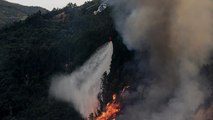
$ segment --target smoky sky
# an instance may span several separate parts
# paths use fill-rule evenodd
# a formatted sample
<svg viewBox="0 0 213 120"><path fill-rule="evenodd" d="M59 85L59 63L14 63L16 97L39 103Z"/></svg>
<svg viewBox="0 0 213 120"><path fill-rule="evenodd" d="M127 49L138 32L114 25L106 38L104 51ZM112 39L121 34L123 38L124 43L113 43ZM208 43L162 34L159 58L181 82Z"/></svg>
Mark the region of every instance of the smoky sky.
<svg viewBox="0 0 213 120"><path fill-rule="evenodd" d="M142 60L132 61L142 65L143 58L142 52L146 50L150 52L149 64L149 68L151 71L153 78L150 82L150 86L146 87L143 99L132 104L126 107L123 114L119 115L121 120L179 120L193 120L193 117L197 109L204 103L208 93L205 89L206 81L205 77L200 75L200 70L203 65L209 63L209 56L213 48L212 29L212 1L208 0L130 0L118 0L114 1L109 1L113 8L113 15L115 22L116 28L123 37L123 41L128 48L137 52L136 57ZM137 70L134 75L136 76L144 75ZM148 69L138 66L135 69ZM136 79L133 81L143 81L143 79ZM141 93L140 89L138 89L137 93ZM140 87L144 85L142 84L137 86ZM142 76L137 78L144 78Z"/></svg>

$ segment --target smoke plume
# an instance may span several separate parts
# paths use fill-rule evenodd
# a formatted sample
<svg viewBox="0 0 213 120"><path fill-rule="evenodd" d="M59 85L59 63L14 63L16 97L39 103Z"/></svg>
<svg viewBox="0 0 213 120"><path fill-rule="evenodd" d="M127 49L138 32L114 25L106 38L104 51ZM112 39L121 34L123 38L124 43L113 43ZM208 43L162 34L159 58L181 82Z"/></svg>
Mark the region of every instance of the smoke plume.
<svg viewBox="0 0 213 120"><path fill-rule="evenodd" d="M149 64L153 78L150 82L150 84L145 90L144 99L128 106L124 112L120 117L121 120L192 120L195 112L204 102L206 97L205 82L205 78L200 75L200 69L204 64L208 63L209 55L213 47L212 28L212 12L213 4L211 0L116 0L110 2L114 9L114 17L117 29L123 37L124 41L128 48L137 51L136 58L141 58L143 50L148 50L150 54ZM141 76L140 72L134 75ZM138 67L134 69L147 69ZM137 81L141 81L144 79L138 79Z"/></svg>
<svg viewBox="0 0 213 120"><path fill-rule="evenodd" d="M99 102L97 98L97 97L100 92L101 88L100 89L101 83L101 79L104 72L105 72L109 73L110 71L111 58L113 53L113 47L112 42L110 42L100 48L82 67L76 70L69 75L59 75L53 78L50 89L50 94L57 98L58 99L73 104L76 110L77 110L81 113L84 118L86 118L92 113L96 113L96 112L99 107Z"/></svg>

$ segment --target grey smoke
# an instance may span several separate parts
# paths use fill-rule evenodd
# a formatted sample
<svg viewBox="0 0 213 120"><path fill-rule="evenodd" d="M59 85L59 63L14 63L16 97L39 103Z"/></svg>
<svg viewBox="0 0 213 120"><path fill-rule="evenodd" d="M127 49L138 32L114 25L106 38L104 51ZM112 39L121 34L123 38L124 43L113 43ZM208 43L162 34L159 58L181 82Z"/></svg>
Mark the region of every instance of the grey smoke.
<svg viewBox="0 0 213 120"><path fill-rule="evenodd" d="M197 109L204 103L206 96L205 78L200 75L200 69L204 64L208 63L209 55L213 48L212 27L213 24L212 13L213 4L211 0L116 0L110 2L114 9L114 17L117 29L123 37L125 43L129 49L137 50L139 57L142 51L147 50L150 52L150 68L155 79L151 81L151 85L146 89L143 101L138 101L134 104L126 107L126 109L120 117L121 120L192 120ZM147 68L138 68L142 70ZM137 76L142 74L136 73Z"/></svg>
<svg viewBox="0 0 213 120"><path fill-rule="evenodd" d="M110 71L111 59L113 52L113 46L111 41L103 46L93 55L91 57L82 67L76 70L69 75L58 75L54 77L53 78L50 88L50 94L56 98L63 101L71 103L75 108L76 110L80 112L83 117L86 118L92 113L96 113L98 108L99 108L99 102L97 98L97 97L101 90L101 79L104 72L107 72L107 75Z"/></svg>

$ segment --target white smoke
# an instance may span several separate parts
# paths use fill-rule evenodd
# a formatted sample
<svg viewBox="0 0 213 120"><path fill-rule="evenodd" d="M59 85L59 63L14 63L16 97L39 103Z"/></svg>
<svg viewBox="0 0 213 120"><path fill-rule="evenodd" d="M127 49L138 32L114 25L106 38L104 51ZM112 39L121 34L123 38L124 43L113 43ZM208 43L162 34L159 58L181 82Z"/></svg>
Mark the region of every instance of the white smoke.
<svg viewBox="0 0 213 120"><path fill-rule="evenodd" d="M204 84L206 80L199 73L201 67L208 62L209 55L213 48L212 26L213 21L212 16L213 4L211 0L115 0L110 3L114 9L114 17L117 29L123 37L125 43L129 49L133 49L138 52L138 56L143 55L139 54L144 50L148 50L150 54L150 66L154 79L149 87L145 91L144 99L130 106L128 106L124 113L120 118L122 120L192 120L195 112L204 102L206 97L206 93ZM140 76L141 72L134 75ZM147 68L138 68L142 70ZM137 81L142 79L138 79Z"/></svg>
<svg viewBox="0 0 213 120"><path fill-rule="evenodd" d="M99 102L97 98L97 97L101 90L101 79L104 72L105 72L109 73L110 71L111 60L113 52L113 46L111 41L103 46L80 68L76 70L69 75L59 75L53 78L50 89L50 94L57 98L58 99L73 104L76 110L80 112L83 117L86 118L92 113L96 113L98 108L99 108Z"/></svg>

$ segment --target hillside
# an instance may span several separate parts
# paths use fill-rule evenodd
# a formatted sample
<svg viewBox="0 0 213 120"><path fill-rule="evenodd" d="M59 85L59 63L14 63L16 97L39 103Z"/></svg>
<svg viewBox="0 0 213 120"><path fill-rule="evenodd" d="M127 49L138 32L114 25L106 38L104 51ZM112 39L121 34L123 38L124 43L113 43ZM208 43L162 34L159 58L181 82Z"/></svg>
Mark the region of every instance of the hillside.
<svg viewBox="0 0 213 120"><path fill-rule="evenodd" d="M106 89L109 89L106 95L110 100L112 91L115 91L123 87L124 83L120 84L122 66L125 61L130 58L130 54L126 47L123 45L121 37L117 33L114 28L113 21L110 15L110 9L108 9L101 14L96 16L93 15L93 11L98 8L97 6L88 10L88 7L95 4L95 2L88 2L82 6L78 7L73 4L70 4L65 8L45 14L37 13L29 17L24 21L18 22L9 27L5 28L0 31L0 109L0 118L3 120L9 120L13 119L22 120L70 120L68 119L77 120L82 119L77 112L73 109L71 105L56 101L54 98L50 97L48 92L50 83L50 79L53 75L61 73L70 73L84 63L97 48L108 41L109 36L112 36L114 45L114 51L111 77L107 84L110 86L116 86L114 89L106 87Z"/></svg>
<svg viewBox="0 0 213 120"><path fill-rule="evenodd" d="M112 94L119 94L125 87L129 87L127 95L131 96L131 99L123 99L124 103L121 110L125 110L125 105L129 104L132 105L144 99L144 94L147 88L153 89L150 85L157 75L153 74L149 67L150 51L146 50L138 52L133 50L131 52L123 43L122 38L115 28L114 22L111 16L112 12L111 8L108 8L101 13L95 16L92 12L98 8L98 0L94 0L81 6L69 3L66 7L43 14L41 12L37 12L31 15L23 21L19 21L0 29L0 116L1 120L83 120L80 114L74 109L72 104L62 102L49 95L49 90L52 76L63 74L68 74L79 68L100 46L108 42L110 37L112 38L113 46L113 54L110 74L107 76L103 75L103 84L102 88L103 96L103 100L100 100L100 109L103 110L105 105L112 99ZM199 67L202 69L198 72L208 80L208 84L205 89L212 91L213 89L213 59L211 59L209 64ZM213 97L213 93L208 93L209 97L202 106L207 110L212 111L209 106L212 104ZM140 91L139 94L135 94L135 91ZM142 83L144 86L136 87ZM137 79L143 79L143 81L137 81ZM137 63L140 59L144 61ZM158 68L162 71L162 66ZM211 118L212 113L208 113ZM140 54L139 58L136 54Z"/></svg>
<svg viewBox="0 0 213 120"><path fill-rule="evenodd" d="M47 10L43 8L39 7L30 7L21 5L8 2L4 0L0 0L0 27L1 27L9 23L11 23L17 21L26 19L29 15L33 15L32 14L37 12L40 11L43 13L47 12Z"/></svg>

